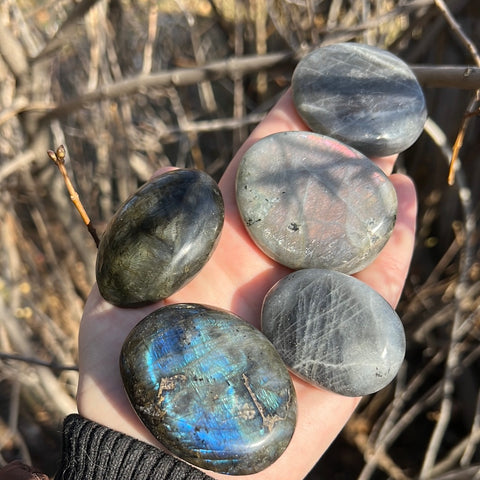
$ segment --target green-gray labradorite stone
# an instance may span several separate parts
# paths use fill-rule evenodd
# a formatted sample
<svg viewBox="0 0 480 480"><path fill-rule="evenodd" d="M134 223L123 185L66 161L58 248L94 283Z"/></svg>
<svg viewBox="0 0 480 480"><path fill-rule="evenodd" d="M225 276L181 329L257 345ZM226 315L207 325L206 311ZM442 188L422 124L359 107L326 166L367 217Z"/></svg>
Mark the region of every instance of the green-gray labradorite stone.
<svg viewBox="0 0 480 480"><path fill-rule="evenodd" d="M333 137L359 150L367 156L384 156L400 152L411 146L421 134L427 116L424 95L416 78L408 66L396 56L386 51L366 45L351 43L341 43L322 47L305 56L298 64L292 78L293 99L298 112L313 131Z"/></svg>
<svg viewBox="0 0 480 480"><path fill-rule="evenodd" d="M206 173L196 170L181 169L168 172L147 183L123 203L109 223L99 245L96 267L96 278L101 295L112 304L122 307L133 307L156 302L169 296L193 278L207 262L215 247L223 225L224 215L223 200L217 184Z"/></svg>
<svg viewBox="0 0 480 480"><path fill-rule="evenodd" d="M272 342L291 371L312 384L346 396L361 396L376 392L391 382L398 372L405 354L405 335L401 321L390 305L375 291L359 280L338 272L315 269L296 271L281 280L270 290L265 299L262 311L262 330Z"/></svg>
<svg viewBox="0 0 480 480"><path fill-rule="evenodd" d="M326 268L351 273L361 270L376 257L390 236L395 222L397 207L397 200L394 188L384 173L362 154L333 139L309 132L282 132L264 138L253 145L246 153L240 164L237 175L236 194L238 207L247 230L260 249L274 260L293 269L310 268Z"/></svg>
<svg viewBox="0 0 480 480"><path fill-rule="evenodd" d="M263 470L275 461L283 452L289 443L296 425L296 397L289 373L273 346L261 332L229 312L195 304L177 304L161 308L146 317L134 328L125 341L121 352L120 369L126 391L133 407L144 424L157 439L176 456L196 466L217 472L235 475L247 475Z"/></svg>

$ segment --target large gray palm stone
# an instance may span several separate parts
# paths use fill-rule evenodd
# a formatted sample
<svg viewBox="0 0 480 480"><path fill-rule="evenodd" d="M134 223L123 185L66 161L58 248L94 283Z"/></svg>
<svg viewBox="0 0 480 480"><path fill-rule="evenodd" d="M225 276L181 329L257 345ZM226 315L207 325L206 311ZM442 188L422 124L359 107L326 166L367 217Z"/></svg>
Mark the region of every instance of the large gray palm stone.
<svg viewBox="0 0 480 480"><path fill-rule="evenodd" d="M262 331L273 344L290 370L312 384L346 396L360 396L374 393L389 384L397 374L405 355L405 335L401 321L390 305L375 291L359 280L338 272L316 269L309 269L295 272L281 280L270 290L265 299L262 311Z"/></svg>
<svg viewBox="0 0 480 480"><path fill-rule="evenodd" d="M282 132L261 139L246 152L239 166L236 183L237 204L246 229L259 248L267 255L278 262L293 269L310 268L325 268L351 273L361 270L377 256L390 236L395 222L397 209L397 197L391 182L377 166L362 154L335 140L312 132Z"/></svg>
<svg viewBox="0 0 480 480"><path fill-rule="evenodd" d="M304 57L297 66L292 78L293 97L298 112L313 131L336 138L370 156L384 156L403 151L414 143L422 132L427 113L423 92L413 73L405 63L393 54L375 47L352 43L340 43L319 48Z"/></svg>

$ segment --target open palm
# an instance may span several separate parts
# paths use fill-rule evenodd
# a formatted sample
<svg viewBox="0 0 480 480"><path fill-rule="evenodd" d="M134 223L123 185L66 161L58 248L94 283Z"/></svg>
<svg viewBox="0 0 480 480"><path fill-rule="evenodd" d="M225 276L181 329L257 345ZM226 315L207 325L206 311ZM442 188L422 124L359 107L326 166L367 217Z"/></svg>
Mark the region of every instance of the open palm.
<svg viewBox="0 0 480 480"><path fill-rule="evenodd" d="M229 310L259 328L261 306L265 294L274 283L289 273L288 269L267 258L253 243L244 228L236 206L234 184L238 163L248 147L264 136L281 131L308 130L295 111L291 97L288 92L252 134L232 161L221 180L220 185L225 203L225 223L218 246L209 262L189 284L162 303L138 309L120 309L104 301L95 286L88 299L80 329L79 355L80 379L77 398L79 413L84 417L147 442L159 445L140 422L130 405L123 388L118 366L119 353L124 340L132 328L147 314L166 303L196 302ZM313 387L293 376L298 402L298 414L297 427L289 447L278 461L264 471L247 477L256 480L287 480L303 479L341 429L357 405L359 399L345 397ZM394 307L398 302L409 267L413 248L416 211L416 197L412 182L405 176L394 174L389 177L396 189L399 204L397 222L391 238L374 263L355 276L375 289ZM373 160L387 175L391 174L396 156ZM224 475L206 472L215 478L228 478Z"/></svg>

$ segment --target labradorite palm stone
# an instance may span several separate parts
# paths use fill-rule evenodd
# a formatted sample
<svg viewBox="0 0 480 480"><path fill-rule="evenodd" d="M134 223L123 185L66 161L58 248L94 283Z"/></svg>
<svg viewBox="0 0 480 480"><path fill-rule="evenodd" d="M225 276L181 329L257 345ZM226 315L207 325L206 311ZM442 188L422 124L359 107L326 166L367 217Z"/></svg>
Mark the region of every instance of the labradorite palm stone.
<svg viewBox="0 0 480 480"><path fill-rule="evenodd" d="M223 199L216 183L206 173L196 170L183 169L168 172L147 183L123 203L109 223L100 241L96 265L96 278L101 295L112 304L122 307L134 307L156 302L169 296L193 278L205 264L213 252L223 225L224 215Z"/></svg>
<svg viewBox="0 0 480 480"><path fill-rule="evenodd" d="M351 273L361 270L377 256L390 236L395 222L397 207L396 193L391 183L382 171L361 153L333 139L310 132L282 132L261 139L247 151L240 164L237 175L236 190L237 204L246 229L259 248L272 259L292 269L313 268L322 268Z"/></svg>
<svg viewBox="0 0 480 480"><path fill-rule="evenodd" d="M262 330L271 341L291 371L312 384L346 396L361 396L376 392L391 382L398 372L405 354L405 335L401 321L389 304L375 291L359 280L338 272L316 269L309 269L293 273L281 280L270 290L265 299L262 311Z"/></svg>
<svg viewBox="0 0 480 480"><path fill-rule="evenodd" d="M359 150L367 156L384 156L400 152L411 146L421 134L427 115L423 92L414 74L406 64L393 54L375 47L352 43L340 43L319 48L304 57L297 66L292 77L293 97L298 113L313 131L333 137Z"/></svg>
<svg viewBox="0 0 480 480"><path fill-rule="evenodd" d="M296 422L296 397L289 373L273 346L261 332L229 312L195 304L177 304L160 308L142 320L130 333L123 346L120 359L121 373L126 391L133 407L144 424L171 453L196 466L216 472L237 475L247 475L263 470L276 460L289 444Z"/></svg>

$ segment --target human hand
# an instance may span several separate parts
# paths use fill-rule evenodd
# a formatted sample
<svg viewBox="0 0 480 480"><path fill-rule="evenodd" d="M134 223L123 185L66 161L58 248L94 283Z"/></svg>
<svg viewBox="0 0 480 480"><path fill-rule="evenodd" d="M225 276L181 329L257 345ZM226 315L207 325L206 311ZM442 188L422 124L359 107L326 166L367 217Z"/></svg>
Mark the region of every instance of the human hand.
<svg viewBox="0 0 480 480"><path fill-rule="evenodd" d="M79 361L80 375L77 399L79 413L84 417L139 439L160 446L141 423L132 408L124 391L118 364L120 349L128 333L143 317L163 304L187 302L199 303L229 310L259 328L261 306L265 295L272 285L291 271L267 258L253 243L244 227L236 206L235 193L235 176L238 164L244 153L254 142L267 135L282 131L309 130L296 113L290 93L287 93L252 134L231 162L219 183L225 201L225 222L219 243L209 262L190 283L163 302L138 309L119 309L102 300L96 285L88 298L80 328L79 349ZM304 478L342 428L359 402L359 398L349 398L316 388L293 376L297 396L298 412L297 426L291 442L285 452L272 466L257 474L248 476L252 480L292 480ZM395 174L390 176L398 196L398 213L395 228L389 241L375 261L355 276L373 288L395 307L401 294L409 267L413 249L416 213L416 194L411 180L402 175ZM373 160L387 175L391 174L397 156L392 156ZM207 472L212 478L225 479L225 475Z"/></svg>

